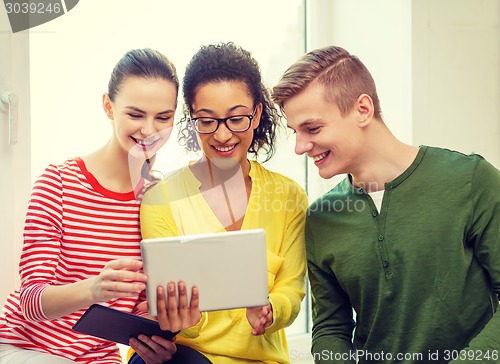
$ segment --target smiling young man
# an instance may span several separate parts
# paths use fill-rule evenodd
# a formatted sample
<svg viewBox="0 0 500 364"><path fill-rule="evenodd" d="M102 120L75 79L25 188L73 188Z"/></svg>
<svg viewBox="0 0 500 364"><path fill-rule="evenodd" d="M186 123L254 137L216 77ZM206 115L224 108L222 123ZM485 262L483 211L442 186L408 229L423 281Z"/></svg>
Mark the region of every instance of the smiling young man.
<svg viewBox="0 0 500 364"><path fill-rule="evenodd" d="M375 85L370 73L359 59L340 47L330 46L309 52L287 70L273 90L273 98L285 114L288 125L296 134L296 154L306 154L313 159L321 177L327 178L346 173L347 177L309 207L306 225L306 248L313 303L312 353L317 363L370 362L385 363L444 362L500 362L500 314L497 310L500 288L500 172L481 157L429 146L416 147L402 143L392 134L383 121Z"/></svg>

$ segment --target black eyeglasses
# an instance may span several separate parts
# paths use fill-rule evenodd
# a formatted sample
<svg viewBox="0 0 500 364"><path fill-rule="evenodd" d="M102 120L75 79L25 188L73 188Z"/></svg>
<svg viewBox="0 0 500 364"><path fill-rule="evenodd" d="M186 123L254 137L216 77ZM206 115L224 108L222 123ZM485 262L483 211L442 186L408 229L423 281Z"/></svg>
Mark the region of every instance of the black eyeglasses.
<svg viewBox="0 0 500 364"><path fill-rule="evenodd" d="M201 134L210 134L216 132L219 127L220 123L224 123L227 129L233 132L242 132L246 131L250 128L252 119L254 118L256 111L256 107L251 115L234 115L224 118L205 117L191 118L192 121L197 132Z"/></svg>

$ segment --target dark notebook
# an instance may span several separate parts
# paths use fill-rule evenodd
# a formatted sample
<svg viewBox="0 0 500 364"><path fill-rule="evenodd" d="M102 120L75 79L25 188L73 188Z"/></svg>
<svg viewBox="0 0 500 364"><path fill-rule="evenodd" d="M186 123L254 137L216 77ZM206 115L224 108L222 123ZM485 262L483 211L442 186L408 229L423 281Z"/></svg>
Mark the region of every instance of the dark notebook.
<svg viewBox="0 0 500 364"><path fill-rule="evenodd" d="M82 316L73 327L73 330L79 332L122 344L129 345L129 338L133 337L137 338L141 333L149 337L156 335L171 341L176 334L170 331L165 331L161 329L158 322L146 318L107 307L97 304L93 304Z"/></svg>

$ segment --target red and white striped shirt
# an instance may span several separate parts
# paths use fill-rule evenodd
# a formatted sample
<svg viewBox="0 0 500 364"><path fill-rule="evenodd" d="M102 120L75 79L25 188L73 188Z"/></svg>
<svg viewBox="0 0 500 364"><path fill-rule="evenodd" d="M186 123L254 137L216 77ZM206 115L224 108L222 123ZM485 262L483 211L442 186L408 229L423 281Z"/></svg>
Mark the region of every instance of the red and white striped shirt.
<svg viewBox="0 0 500 364"><path fill-rule="evenodd" d="M20 263L21 288L8 296L0 318L0 343L8 344L61 356L79 363L122 363L116 343L72 331L72 327L87 309L82 309L72 314L56 319L49 319L44 315L41 305L41 294L48 285L64 285L98 275L108 261L122 258L141 259L139 243L141 238L139 219L140 200L142 196L142 185L137 192L118 193L107 190L88 172L81 158L67 160L62 166L50 165L35 183L28 208L24 232L24 243ZM136 303L146 298L142 295L112 300L102 304L127 312L135 312Z"/></svg>

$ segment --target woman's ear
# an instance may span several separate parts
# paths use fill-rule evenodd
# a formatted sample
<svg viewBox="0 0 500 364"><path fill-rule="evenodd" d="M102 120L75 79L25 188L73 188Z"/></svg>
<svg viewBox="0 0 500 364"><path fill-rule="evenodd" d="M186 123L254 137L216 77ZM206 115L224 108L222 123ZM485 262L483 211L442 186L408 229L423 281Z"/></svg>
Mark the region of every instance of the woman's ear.
<svg viewBox="0 0 500 364"><path fill-rule="evenodd" d="M362 126L366 126L372 119L374 114L374 110L373 101L369 95L365 94L361 94L358 98L356 102L356 106L358 115L359 125Z"/></svg>
<svg viewBox="0 0 500 364"><path fill-rule="evenodd" d="M106 93L104 93L102 99L103 108L106 114L109 119L113 120L113 111L111 101L108 94Z"/></svg>
<svg viewBox="0 0 500 364"><path fill-rule="evenodd" d="M258 128L262 114L263 110L263 106L262 103L259 103L256 107L256 109L254 117L252 120L252 127L254 130Z"/></svg>

